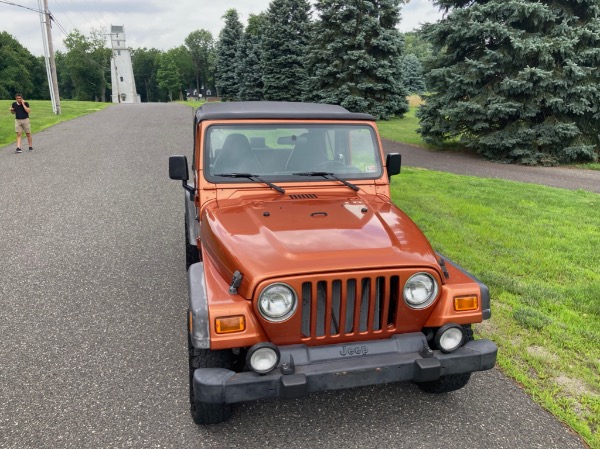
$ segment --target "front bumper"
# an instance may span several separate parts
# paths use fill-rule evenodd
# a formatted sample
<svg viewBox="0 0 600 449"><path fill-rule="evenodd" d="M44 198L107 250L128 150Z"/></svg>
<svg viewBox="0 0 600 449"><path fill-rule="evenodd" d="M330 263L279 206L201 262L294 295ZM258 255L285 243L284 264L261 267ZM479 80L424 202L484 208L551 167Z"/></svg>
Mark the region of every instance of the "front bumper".
<svg viewBox="0 0 600 449"><path fill-rule="evenodd" d="M205 403L234 403L269 398L292 398L319 391L332 390L402 381L412 381L419 382L439 379L440 376L486 370L495 367L497 348L496 344L488 340L470 341L454 352L449 354L428 350L426 339L422 333L408 333L381 340L311 347L300 345L283 346L279 348L281 353L281 362L286 364L265 375L259 375L250 371L238 373L223 368L201 368L194 371L193 382L195 401Z"/></svg>

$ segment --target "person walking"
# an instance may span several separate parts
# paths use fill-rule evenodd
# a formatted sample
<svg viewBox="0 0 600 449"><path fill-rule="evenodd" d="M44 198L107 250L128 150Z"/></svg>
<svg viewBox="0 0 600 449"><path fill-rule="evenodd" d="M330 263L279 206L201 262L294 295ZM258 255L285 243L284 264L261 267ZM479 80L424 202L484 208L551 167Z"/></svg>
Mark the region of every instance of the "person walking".
<svg viewBox="0 0 600 449"><path fill-rule="evenodd" d="M17 93L15 97L16 101L12 103L10 110L11 113L15 115L15 131L17 134L17 144L16 153L22 153L21 147L22 133L25 132L28 141L29 151L33 151L29 115L31 109L28 102L24 101L21 94Z"/></svg>

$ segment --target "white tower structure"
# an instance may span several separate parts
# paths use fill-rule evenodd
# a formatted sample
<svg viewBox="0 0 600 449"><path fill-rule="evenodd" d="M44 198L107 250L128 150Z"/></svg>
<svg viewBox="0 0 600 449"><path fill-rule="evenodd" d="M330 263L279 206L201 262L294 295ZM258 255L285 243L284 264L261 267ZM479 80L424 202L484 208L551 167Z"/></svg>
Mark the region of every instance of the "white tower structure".
<svg viewBox="0 0 600 449"><path fill-rule="evenodd" d="M140 102L136 89L130 52L126 45L124 26L116 26L112 25L110 34L112 47L111 70L112 98L112 103L135 103Z"/></svg>

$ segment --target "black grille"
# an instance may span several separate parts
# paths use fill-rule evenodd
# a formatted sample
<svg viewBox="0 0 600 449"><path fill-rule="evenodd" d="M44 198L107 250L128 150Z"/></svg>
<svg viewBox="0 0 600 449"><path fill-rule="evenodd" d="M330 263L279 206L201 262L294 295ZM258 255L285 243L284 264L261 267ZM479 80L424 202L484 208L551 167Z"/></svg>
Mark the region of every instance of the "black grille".
<svg viewBox="0 0 600 449"><path fill-rule="evenodd" d="M346 335L384 330L396 323L399 293L399 276L376 276L327 281L303 282L301 291L302 323L301 334L306 338L312 338L339 335Z"/></svg>
<svg viewBox="0 0 600 449"><path fill-rule="evenodd" d="M315 194L291 194L288 196L292 199L315 199L319 197Z"/></svg>

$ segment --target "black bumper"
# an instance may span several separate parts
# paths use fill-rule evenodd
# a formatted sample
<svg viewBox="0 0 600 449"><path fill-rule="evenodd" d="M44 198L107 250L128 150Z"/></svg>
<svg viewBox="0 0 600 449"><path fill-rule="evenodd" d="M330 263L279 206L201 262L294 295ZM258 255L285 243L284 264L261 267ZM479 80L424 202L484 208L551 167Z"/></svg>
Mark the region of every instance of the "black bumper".
<svg viewBox="0 0 600 449"><path fill-rule="evenodd" d="M289 362L291 355L295 365L294 374L282 374L283 369L278 368L266 375L259 375L253 372L236 373L230 370L219 368L200 368L194 372L193 383L195 400L204 403L234 403L269 398L292 398L315 392L402 381L424 381L435 380L444 375L481 371L493 368L496 361L497 346L489 340L471 341L454 352L447 354L437 351L429 352L423 351L426 340L422 333L395 335L391 339L316 347L297 345L280 347L282 362Z"/></svg>

